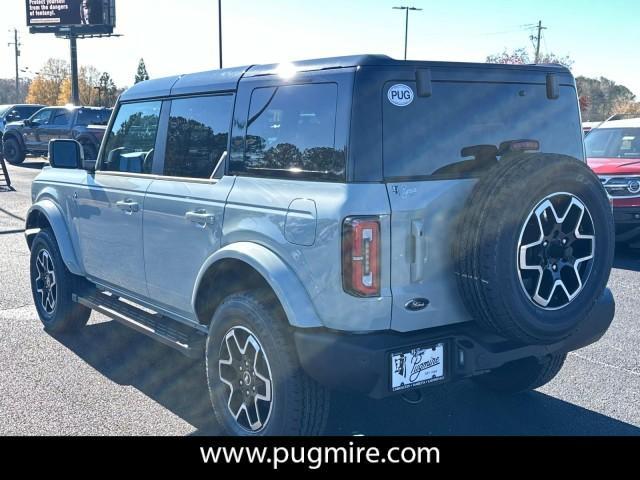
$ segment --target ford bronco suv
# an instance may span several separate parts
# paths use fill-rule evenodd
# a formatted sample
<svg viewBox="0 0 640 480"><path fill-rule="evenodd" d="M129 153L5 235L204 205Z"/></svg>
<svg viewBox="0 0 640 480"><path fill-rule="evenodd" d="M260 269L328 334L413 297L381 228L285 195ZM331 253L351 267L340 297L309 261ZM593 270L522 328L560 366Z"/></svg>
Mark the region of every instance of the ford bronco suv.
<svg viewBox="0 0 640 480"><path fill-rule="evenodd" d="M7 124L3 137L3 150L4 156L8 162L14 165L18 165L24 162L26 155L47 155L49 142L54 139L74 139L82 144L86 158L95 160L111 113L111 109L92 107L48 107L40 110L28 119Z"/></svg>
<svg viewBox="0 0 640 480"><path fill-rule="evenodd" d="M559 66L514 66L397 61L384 56L356 56L237 68L141 82L121 95L96 161L87 161L78 142L60 139L49 144L52 168L44 169L33 184L33 205L27 215L26 236L31 252L31 280L35 304L46 330L54 334L82 328L93 309L204 362L213 411L227 434L320 434L327 418L331 389L351 389L378 399L472 377L482 387L506 393L534 389L550 381L560 370L568 352L598 341L614 317L614 300L606 287L613 259L614 233L611 207L602 184L586 165L575 84L569 71Z"/></svg>

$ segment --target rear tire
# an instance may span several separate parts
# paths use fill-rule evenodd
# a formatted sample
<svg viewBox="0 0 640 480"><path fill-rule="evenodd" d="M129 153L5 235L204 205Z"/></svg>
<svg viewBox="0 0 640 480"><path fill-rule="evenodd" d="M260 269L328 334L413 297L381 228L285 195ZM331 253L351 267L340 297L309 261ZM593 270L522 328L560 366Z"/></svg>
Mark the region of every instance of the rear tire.
<svg viewBox="0 0 640 480"><path fill-rule="evenodd" d="M8 138L3 141L3 153L4 157L10 164L14 165L18 165L22 164L25 160L26 154L24 150L18 141L14 138Z"/></svg>
<svg viewBox="0 0 640 480"><path fill-rule="evenodd" d="M296 435L320 435L325 427L329 411L329 391L306 375L299 363L289 326L270 292L259 291L231 295L218 307L211 322L206 347L206 367L209 392L215 415L225 434L249 436Z"/></svg>
<svg viewBox="0 0 640 480"><path fill-rule="evenodd" d="M50 230L42 230L34 239L31 249L30 272L33 298L39 317L47 331L55 334L76 331L85 326L91 314L91 310L73 301L72 296L81 281L78 277L70 273L63 261L54 236Z"/></svg>
<svg viewBox="0 0 640 480"><path fill-rule="evenodd" d="M509 394L519 393L536 389L546 384L557 376L564 364L567 354L553 354L542 359L528 358L509 363L499 368L488 373L474 378L474 381L479 385L495 392Z"/></svg>

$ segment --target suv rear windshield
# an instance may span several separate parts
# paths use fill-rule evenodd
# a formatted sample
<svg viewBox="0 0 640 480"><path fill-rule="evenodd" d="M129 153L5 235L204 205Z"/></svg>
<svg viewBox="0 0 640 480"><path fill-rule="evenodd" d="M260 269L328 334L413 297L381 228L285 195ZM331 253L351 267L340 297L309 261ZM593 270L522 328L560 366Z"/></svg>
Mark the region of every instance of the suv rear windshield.
<svg viewBox="0 0 640 480"><path fill-rule="evenodd" d="M94 109L81 109L78 114L77 119L77 125L83 126L94 125L107 125L111 114L111 110L107 109L102 110Z"/></svg>
<svg viewBox="0 0 640 480"><path fill-rule="evenodd" d="M640 158L640 128L605 128L601 129L595 129L591 131L585 140L586 153L588 158Z"/></svg>
<svg viewBox="0 0 640 480"><path fill-rule="evenodd" d="M442 177L476 176L511 151L514 140L522 149L567 155L583 160L582 135L575 91L572 87L561 86L559 99L548 99L545 85L519 84L433 82L431 97L417 97L415 82L401 82L413 90L413 101L405 106L397 106L388 99L389 90L400 82L388 82L383 90L383 129L385 177L394 179L429 176Z"/></svg>

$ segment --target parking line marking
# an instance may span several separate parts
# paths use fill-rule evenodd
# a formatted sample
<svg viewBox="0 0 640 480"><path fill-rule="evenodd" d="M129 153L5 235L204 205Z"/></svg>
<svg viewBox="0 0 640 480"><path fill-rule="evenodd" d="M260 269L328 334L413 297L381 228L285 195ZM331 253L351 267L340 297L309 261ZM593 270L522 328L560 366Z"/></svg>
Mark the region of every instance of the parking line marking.
<svg viewBox="0 0 640 480"><path fill-rule="evenodd" d="M23 222L27 221L25 219L2 208L0 208L0 212L4 213L9 216L13 218L21 221Z"/></svg>
<svg viewBox="0 0 640 480"><path fill-rule="evenodd" d="M570 352L568 355L577 357L591 363L602 366L625 372L630 374L636 376L640 377L640 372L639 372L622 367L610 364L596 360L594 360L588 357L578 354L574 352Z"/></svg>

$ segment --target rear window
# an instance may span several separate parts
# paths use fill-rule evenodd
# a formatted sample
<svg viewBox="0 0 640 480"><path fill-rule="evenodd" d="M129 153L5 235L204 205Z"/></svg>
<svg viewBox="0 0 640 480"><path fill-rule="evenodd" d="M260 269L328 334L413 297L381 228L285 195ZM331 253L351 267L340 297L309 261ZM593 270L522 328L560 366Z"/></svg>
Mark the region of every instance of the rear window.
<svg viewBox="0 0 640 480"><path fill-rule="evenodd" d="M77 120L76 124L82 126L95 125L107 125L110 117L111 110L104 110L82 109L78 114Z"/></svg>
<svg viewBox="0 0 640 480"><path fill-rule="evenodd" d="M640 128L604 128L604 129L593 129L585 140L586 153L588 158L640 158Z"/></svg>
<svg viewBox="0 0 640 480"><path fill-rule="evenodd" d="M295 85L276 87L257 88L252 92L245 146L245 157L243 162L231 162L232 173L261 177L332 181L340 181L344 179L345 167L345 152L335 147L336 114L337 106L337 85L332 83L325 84Z"/></svg>
<svg viewBox="0 0 640 480"><path fill-rule="evenodd" d="M431 97L417 97L415 82L401 82L413 91L413 95L405 94L410 101L391 102L393 91L406 92L406 88L397 86L399 82L387 82L383 92L383 121L384 165L386 178L405 178L431 176L446 177L476 176L513 150L508 145L518 145L520 149L568 155L579 159L583 159L582 135L575 90L571 87L561 87L560 97L554 100L548 99L545 85L433 82Z"/></svg>

